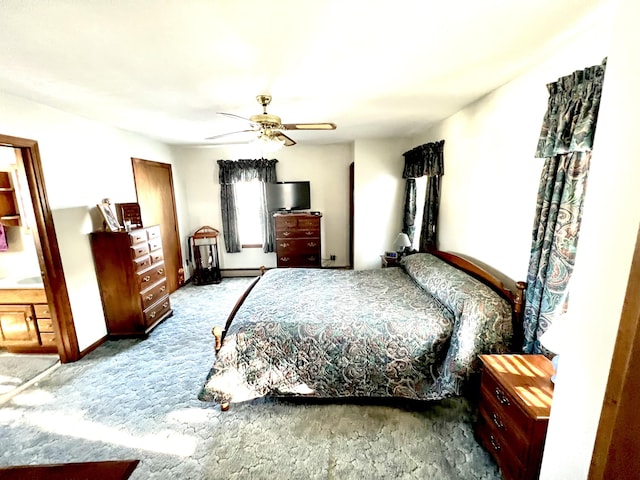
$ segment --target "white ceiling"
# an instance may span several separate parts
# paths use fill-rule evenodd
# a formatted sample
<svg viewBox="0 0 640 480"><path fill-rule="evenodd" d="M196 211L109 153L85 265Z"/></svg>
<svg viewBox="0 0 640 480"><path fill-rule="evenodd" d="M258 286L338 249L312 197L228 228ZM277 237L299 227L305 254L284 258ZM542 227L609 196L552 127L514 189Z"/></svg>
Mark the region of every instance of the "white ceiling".
<svg viewBox="0 0 640 480"><path fill-rule="evenodd" d="M173 144L206 144L205 137L246 128L244 122L215 114L224 111L245 117L262 112L254 96L265 92L274 96L268 113L279 115L284 122L335 122L338 130L327 132L288 132L298 143L335 143L361 138L410 137L520 74L595 22L608 0L400 0L395 2L372 0L270 0L0 0L0 90Z"/></svg>

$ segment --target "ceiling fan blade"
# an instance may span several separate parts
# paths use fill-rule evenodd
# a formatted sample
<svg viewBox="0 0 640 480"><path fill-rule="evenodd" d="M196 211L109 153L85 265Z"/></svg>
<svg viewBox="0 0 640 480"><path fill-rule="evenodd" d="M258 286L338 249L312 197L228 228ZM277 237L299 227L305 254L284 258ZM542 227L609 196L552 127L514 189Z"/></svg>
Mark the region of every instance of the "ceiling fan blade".
<svg viewBox="0 0 640 480"><path fill-rule="evenodd" d="M333 130L338 127L333 123L324 122L326 123L301 123L283 124L282 127L287 130Z"/></svg>
<svg viewBox="0 0 640 480"><path fill-rule="evenodd" d="M279 139L284 141L284 145L287 146L292 146L296 144L296 142L292 139L283 133L279 132L274 135L274 136Z"/></svg>
<svg viewBox="0 0 640 480"><path fill-rule="evenodd" d="M213 140L224 137L234 135L251 132L251 133L255 133L257 131L253 129L249 129L247 130L238 131L234 132L226 133L205 138L205 140Z"/></svg>
<svg viewBox="0 0 640 480"><path fill-rule="evenodd" d="M218 115L222 115L239 120L247 122L252 126L255 128L261 126L257 123L252 121L248 118L247 118L241 116L230 113L221 112L217 112Z"/></svg>

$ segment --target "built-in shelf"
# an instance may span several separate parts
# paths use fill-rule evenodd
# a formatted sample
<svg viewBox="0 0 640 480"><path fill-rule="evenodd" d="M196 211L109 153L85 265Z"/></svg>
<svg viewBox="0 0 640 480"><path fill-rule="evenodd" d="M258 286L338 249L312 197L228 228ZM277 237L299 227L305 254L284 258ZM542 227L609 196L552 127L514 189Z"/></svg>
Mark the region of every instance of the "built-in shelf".
<svg viewBox="0 0 640 480"><path fill-rule="evenodd" d="M19 212L18 203L15 190L13 186L14 178L11 171L0 171L0 224L7 226L21 226L21 218Z"/></svg>

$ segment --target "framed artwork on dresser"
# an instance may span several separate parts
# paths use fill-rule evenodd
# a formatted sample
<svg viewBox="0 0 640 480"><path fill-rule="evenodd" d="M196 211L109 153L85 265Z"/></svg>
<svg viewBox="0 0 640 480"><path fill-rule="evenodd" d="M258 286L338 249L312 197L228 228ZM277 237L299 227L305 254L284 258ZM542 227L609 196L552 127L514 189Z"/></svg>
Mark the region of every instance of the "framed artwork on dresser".
<svg viewBox="0 0 640 480"><path fill-rule="evenodd" d="M104 202L97 204L97 206L101 213L104 220L105 230L113 232L121 231L121 227L112 209L110 204Z"/></svg>
<svg viewBox="0 0 640 480"><path fill-rule="evenodd" d="M125 226L129 221L130 228L142 228L143 226L141 218L141 214L140 205L136 202L132 202L130 203L116 203L116 212L117 212L119 221Z"/></svg>

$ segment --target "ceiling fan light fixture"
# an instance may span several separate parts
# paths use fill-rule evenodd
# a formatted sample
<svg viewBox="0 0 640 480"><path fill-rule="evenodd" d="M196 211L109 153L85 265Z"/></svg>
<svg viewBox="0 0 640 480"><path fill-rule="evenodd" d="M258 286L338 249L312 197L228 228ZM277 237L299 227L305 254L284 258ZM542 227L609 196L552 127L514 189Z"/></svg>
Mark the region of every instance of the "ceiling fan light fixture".
<svg viewBox="0 0 640 480"><path fill-rule="evenodd" d="M273 153L279 150L283 147L285 143L285 139L275 135L269 132L262 132L257 138L255 143L260 146L261 150L266 153Z"/></svg>

